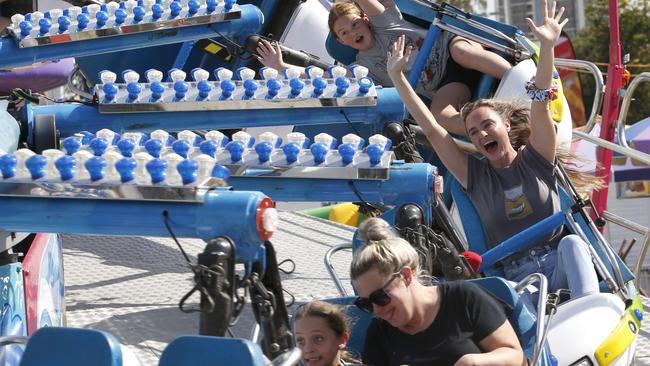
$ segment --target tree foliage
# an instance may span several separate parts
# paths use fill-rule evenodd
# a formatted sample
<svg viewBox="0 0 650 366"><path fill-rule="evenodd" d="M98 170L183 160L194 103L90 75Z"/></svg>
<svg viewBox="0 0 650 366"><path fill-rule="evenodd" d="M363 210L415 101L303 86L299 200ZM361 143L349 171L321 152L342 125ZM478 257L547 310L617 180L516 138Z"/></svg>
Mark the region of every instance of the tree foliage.
<svg viewBox="0 0 650 366"><path fill-rule="evenodd" d="M619 23L622 53L630 55L629 70L633 76L643 72L650 72L650 0L620 0L619 6L620 16ZM604 75L607 71L606 65L609 61L609 12L607 0L591 0L586 7L586 13L587 25L573 40L577 58L603 64L600 68ZM628 123L633 123L646 117L650 117L650 82L644 82L636 89L627 119ZM593 99L593 78L583 76L582 80L586 90L585 94L589 99ZM586 101L587 106L591 105L591 101Z"/></svg>

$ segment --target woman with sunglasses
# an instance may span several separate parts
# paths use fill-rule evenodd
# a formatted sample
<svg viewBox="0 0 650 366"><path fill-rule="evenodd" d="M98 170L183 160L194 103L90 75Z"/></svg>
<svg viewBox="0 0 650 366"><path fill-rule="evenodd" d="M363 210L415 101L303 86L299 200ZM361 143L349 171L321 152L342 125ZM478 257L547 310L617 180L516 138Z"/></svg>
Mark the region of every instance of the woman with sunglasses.
<svg viewBox="0 0 650 366"><path fill-rule="evenodd" d="M373 237L355 254L351 266L351 279L360 296L354 303L363 310L374 313L376 317L368 328L363 355L363 364L372 366L393 365L437 365L523 365L524 355L514 330L505 316L504 308L476 285L463 281L446 282L431 286L426 286L418 280L421 273L417 252L409 243L400 238L381 238Z"/></svg>

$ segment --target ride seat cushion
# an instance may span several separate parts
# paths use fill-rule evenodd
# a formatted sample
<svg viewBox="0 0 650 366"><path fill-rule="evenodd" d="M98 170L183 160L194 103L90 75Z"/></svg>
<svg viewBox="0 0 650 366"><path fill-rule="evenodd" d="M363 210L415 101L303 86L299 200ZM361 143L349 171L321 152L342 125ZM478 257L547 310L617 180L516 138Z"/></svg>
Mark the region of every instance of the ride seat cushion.
<svg viewBox="0 0 650 366"><path fill-rule="evenodd" d="M111 335L102 331L91 329L55 327L47 327L38 329L28 341L20 366L86 366L90 365L97 366L122 366L122 355L119 342Z"/></svg>
<svg viewBox="0 0 650 366"><path fill-rule="evenodd" d="M263 353L258 345L247 340L231 338L206 336L181 336L174 339L164 350L159 362L159 366L231 365L264 366L265 364Z"/></svg>

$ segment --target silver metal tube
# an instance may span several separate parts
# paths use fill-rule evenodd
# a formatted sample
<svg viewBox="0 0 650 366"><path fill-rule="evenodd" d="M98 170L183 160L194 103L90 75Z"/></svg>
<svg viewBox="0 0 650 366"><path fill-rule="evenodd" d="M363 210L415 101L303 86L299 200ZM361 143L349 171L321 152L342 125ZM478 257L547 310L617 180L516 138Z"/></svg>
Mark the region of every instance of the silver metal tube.
<svg viewBox="0 0 650 366"><path fill-rule="evenodd" d="M325 255L324 260L325 265L341 296L349 296L342 282L338 276L332 264L331 260L331 256L336 252L346 249L352 249L352 243L344 243L346 244L341 244L333 247L328 250Z"/></svg>
<svg viewBox="0 0 650 366"><path fill-rule="evenodd" d="M647 251L650 244L650 228L648 228L607 211L603 211L602 216L608 221L630 230L643 235L643 242L634 270L637 281L635 282L638 289L640 282L639 280L642 268Z"/></svg>
<svg viewBox="0 0 650 366"><path fill-rule="evenodd" d="M601 107L604 93L604 82L602 73L596 65L588 61L558 58L554 60L556 66L567 67L589 71L593 75L595 83L595 92L594 99L590 115L586 123L584 132L590 133L596 122L596 118Z"/></svg>
<svg viewBox="0 0 650 366"><path fill-rule="evenodd" d="M302 352L299 347L295 347L291 349L280 355L272 361L271 365L276 366L294 366L298 365L302 356Z"/></svg>
<svg viewBox="0 0 650 366"><path fill-rule="evenodd" d="M625 122L629 109L633 94L635 90L641 82L646 81L650 81L650 72L643 72L635 77L629 85L623 96L623 99L616 127L619 144L625 148L629 148L626 138L625 133Z"/></svg>
<svg viewBox="0 0 650 366"><path fill-rule="evenodd" d="M548 287L547 277L540 273L534 273L529 275L515 285L514 289L520 295L526 287L536 282L540 282L538 287L539 295L537 307L536 341L533 357L531 365L535 366L539 365L540 357L543 346L543 336L545 328L543 319L545 318Z"/></svg>
<svg viewBox="0 0 650 366"><path fill-rule="evenodd" d="M617 152L648 165L650 165L650 154L645 153L629 148L624 147L594 136L588 134L583 132L574 130L573 135L578 138L588 141L597 145L611 150ZM620 136L619 139L620 142Z"/></svg>

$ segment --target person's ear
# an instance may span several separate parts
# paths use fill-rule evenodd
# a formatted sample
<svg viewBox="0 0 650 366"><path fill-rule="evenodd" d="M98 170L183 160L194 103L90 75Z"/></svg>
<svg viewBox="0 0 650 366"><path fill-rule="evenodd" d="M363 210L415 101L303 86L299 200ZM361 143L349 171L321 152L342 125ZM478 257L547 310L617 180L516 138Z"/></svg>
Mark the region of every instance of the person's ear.
<svg viewBox="0 0 650 366"><path fill-rule="evenodd" d="M411 283L413 279L413 272L411 268L409 267L404 267L401 272L407 286L409 286Z"/></svg>
<svg viewBox="0 0 650 366"><path fill-rule="evenodd" d="M504 121L503 121L506 128L507 132L510 132L511 128L511 125L509 119L504 119Z"/></svg>
<svg viewBox="0 0 650 366"><path fill-rule="evenodd" d="M369 17L365 14L362 14L361 19L362 17L363 22L367 25L371 24L370 23Z"/></svg>
<svg viewBox="0 0 650 366"><path fill-rule="evenodd" d="M341 337L343 341L343 345L345 346L349 340L350 336L349 332L346 331L342 333Z"/></svg>

